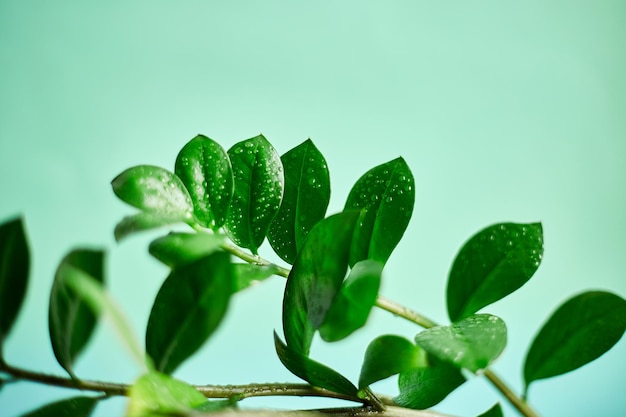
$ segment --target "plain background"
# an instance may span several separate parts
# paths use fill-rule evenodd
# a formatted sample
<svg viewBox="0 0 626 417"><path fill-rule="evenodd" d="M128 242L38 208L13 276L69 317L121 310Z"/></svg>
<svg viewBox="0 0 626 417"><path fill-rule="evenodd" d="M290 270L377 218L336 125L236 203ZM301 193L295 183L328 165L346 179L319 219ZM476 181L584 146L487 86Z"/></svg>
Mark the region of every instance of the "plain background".
<svg viewBox="0 0 626 417"><path fill-rule="evenodd" d="M144 234L116 244L111 233L116 222L134 210L115 199L109 181L129 166L152 163L172 170L178 149L200 132L228 147L262 132L281 154L310 137L326 158L331 172L332 198L329 214L341 209L352 183L371 167L403 155L416 177L416 205L409 228L386 268L381 294L445 323L444 291L448 267L461 244L481 228L503 221L544 223L545 259L533 279L518 292L484 310L501 316L509 326L509 346L494 368L519 393L524 352L538 328L560 302L588 288L601 288L626 296L626 46L626 3L622 1L244 1L0 1L0 220L24 215L32 254L31 278L24 307L5 347L8 362L30 369L63 375L53 356L47 333L48 294L57 263L72 247L83 246L106 248L109 287L141 341L152 300L167 271L146 253L149 241L166 230ZM280 328L280 303L285 280L277 277L234 298L225 323L203 349L174 374L192 383L232 384L299 380L282 368L273 351L272 331ZM532 385L530 401L543 416L621 416L625 411L626 344L623 340L600 360L569 374ZM312 356L356 380L367 342L381 333L396 333L411 338L418 329L376 310L366 328L338 345L314 344ZM109 324L100 325L75 370L83 378L130 382L141 373ZM0 414L11 417L74 392L26 383L7 384L0 393ZM481 378L472 379L435 409L460 416L477 416L502 398ZM336 402L294 398L244 401L244 406L287 408L344 405ZM99 405L97 416L120 415L126 400L111 399ZM394 379L375 385L376 390L395 395ZM267 242L260 253L272 258ZM517 415L505 405L506 416Z"/></svg>

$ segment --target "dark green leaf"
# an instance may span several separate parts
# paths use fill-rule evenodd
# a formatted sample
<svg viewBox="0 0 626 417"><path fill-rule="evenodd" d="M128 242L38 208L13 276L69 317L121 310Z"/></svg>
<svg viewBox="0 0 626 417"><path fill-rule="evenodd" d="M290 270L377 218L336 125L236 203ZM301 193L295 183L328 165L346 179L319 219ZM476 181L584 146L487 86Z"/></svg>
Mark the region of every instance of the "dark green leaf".
<svg viewBox="0 0 626 417"><path fill-rule="evenodd" d="M66 274L73 269L67 269L68 265L83 272L102 285L104 281L104 252L99 250L77 249L70 252L61 262L56 272L50 296L48 321L50 338L54 354L59 364L74 378L73 363L86 345L92 334L98 319L98 317L82 298L80 294L76 293L66 282Z"/></svg>
<svg viewBox="0 0 626 417"><path fill-rule="evenodd" d="M402 337L393 335L383 335L373 340L368 346L365 355L359 379L359 389L362 389L373 383L384 379L396 374L420 367L424 367L428 365L425 351L408 340Z"/></svg>
<svg viewBox="0 0 626 417"><path fill-rule="evenodd" d="M290 372L308 382L314 386L357 398L357 388L348 380L340 374L332 369L292 349L281 341L278 335L274 332L275 345L278 356L281 362Z"/></svg>
<svg viewBox="0 0 626 417"><path fill-rule="evenodd" d="M292 264L295 260L297 253L301 248L307 235L316 223L324 218L330 198L330 180L326 160L309 138L304 142L286 153L281 157L285 179L284 194L280 208L269 229L268 239L273 249L285 262Z"/></svg>
<svg viewBox="0 0 626 417"><path fill-rule="evenodd" d="M140 377L131 387L129 391L129 402L126 417L162 417L165 415L172 415L190 413L197 407L203 406L207 401L205 397L196 388L181 381L174 379L167 375L156 372L151 372Z"/></svg>
<svg viewBox="0 0 626 417"><path fill-rule="evenodd" d="M415 337L416 343L432 355L459 368L464 368L474 372L484 369L499 356L506 346L507 332L504 322L496 316L485 314L478 314L466 318L449 326L438 326L422 331Z"/></svg>
<svg viewBox="0 0 626 417"><path fill-rule="evenodd" d="M408 166L403 158L398 158L373 168L364 174L355 184L350 192L345 206L345 210L356 209L367 209L366 214L360 221L360 227L356 229L354 246L350 259L350 266L363 259L374 259L384 264L402 237L407 227L412 214L415 199L414 178Z"/></svg>
<svg viewBox="0 0 626 417"><path fill-rule="evenodd" d="M194 407L194 410L200 412L205 413L217 411L222 410L229 408L236 408L236 400L227 399L225 400L212 400L206 401L198 406Z"/></svg>
<svg viewBox="0 0 626 417"><path fill-rule="evenodd" d="M23 417L87 417L91 415L100 398L96 397L88 397L82 396L80 397L75 397L62 400L49 404L21 416Z"/></svg>
<svg viewBox="0 0 626 417"><path fill-rule="evenodd" d="M400 394L394 398L394 402L400 406L415 409L426 409L434 406L443 400L453 391L465 382L465 379L458 368L446 363L435 360L431 360L430 366L415 368L408 371L401 372L398 379Z"/></svg>
<svg viewBox="0 0 626 417"><path fill-rule="evenodd" d="M269 226L279 209L283 193L284 181L283 167L278 154L271 144L260 134L259 136L237 143L227 151L231 161L234 175L234 192L232 202L226 220L225 227L231 238L237 245L249 249L256 254L267 233Z"/></svg>
<svg viewBox="0 0 626 417"><path fill-rule="evenodd" d="M339 290L347 272L350 245L356 221L358 217L358 212L351 211L333 215L321 221L314 226L296 260L287 280L283 302L283 326L286 340L290 348L308 357L312 337L315 331L323 322L327 312Z"/></svg>
<svg viewBox="0 0 626 417"><path fill-rule="evenodd" d="M15 321L24 300L28 281L30 256L22 218L16 218L0 225L0 359L2 359L3 342L7 337Z"/></svg>
<svg viewBox="0 0 626 417"><path fill-rule="evenodd" d="M323 322L319 329L321 337L328 342L338 341L348 336L358 329L365 325L371 310L376 302L380 285L383 265L375 260L364 260L355 264L348 276L343 282L339 292L327 312Z"/></svg>
<svg viewBox="0 0 626 417"><path fill-rule="evenodd" d="M469 316L486 306L501 299L519 288L530 279L539 266L543 253L543 235L541 223L527 224L504 223L494 225L482 230L465 243L457 255L452 266L447 287L447 306L450 319L456 321Z"/></svg>
<svg viewBox="0 0 626 417"><path fill-rule="evenodd" d="M176 158L175 172L185 185L192 199L195 215L201 225L212 228L216 230L224 224L232 197L234 184L232 168L228 155L220 145L206 136L198 135L184 146Z"/></svg>
<svg viewBox="0 0 626 417"><path fill-rule="evenodd" d="M501 407L499 403L496 403L493 407L484 413L476 417L504 417Z"/></svg>
<svg viewBox="0 0 626 417"><path fill-rule="evenodd" d="M277 273L279 269L276 265L259 265L238 263L233 265L235 269L235 273L236 279L235 278L234 293L240 291L256 284L268 278Z"/></svg>
<svg viewBox="0 0 626 417"><path fill-rule="evenodd" d="M558 375L574 370L594 360L606 352L619 341L626 329L626 300L615 294L603 291L589 291L570 298L557 309L543 326L535 338L528 352L524 367L525 391L533 381Z"/></svg>
<svg viewBox="0 0 626 417"><path fill-rule="evenodd" d="M216 252L191 263L175 268L165 281L157 295L149 318L146 335L146 352L154 362L156 370L169 374L200 347L219 325L227 309L229 299L233 289L234 274L229 254L222 252Z"/></svg>
<svg viewBox="0 0 626 417"><path fill-rule="evenodd" d="M171 233L167 235L156 239L149 245L149 253L157 259L169 266L173 268L190 263L211 254L218 250L225 243L225 239L224 235L203 233Z"/></svg>
<svg viewBox="0 0 626 417"><path fill-rule="evenodd" d="M164 212L151 211L147 212L140 212L134 215L124 217L116 226L114 232L115 239L119 242L124 238L132 234L146 230L157 228L187 221L186 217L181 217L180 213L172 213Z"/></svg>

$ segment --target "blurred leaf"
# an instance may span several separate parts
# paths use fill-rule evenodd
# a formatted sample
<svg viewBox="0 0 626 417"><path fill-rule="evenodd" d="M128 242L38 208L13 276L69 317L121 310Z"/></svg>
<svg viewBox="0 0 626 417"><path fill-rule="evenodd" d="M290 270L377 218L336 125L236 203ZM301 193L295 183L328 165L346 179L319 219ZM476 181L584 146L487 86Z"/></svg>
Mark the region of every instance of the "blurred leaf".
<svg viewBox="0 0 626 417"><path fill-rule="evenodd" d="M140 377L131 387L128 394L129 400L126 417L162 417L165 415L178 415L192 412L197 407L203 406L208 400L197 389L192 386L163 374L156 372L151 372Z"/></svg>
<svg viewBox="0 0 626 417"><path fill-rule="evenodd" d="M363 259L371 259L385 263L402 237L407 227L412 214L415 199L414 178L406 162L401 158L397 158L391 161L373 168L364 174L355 184L350 192L344 210L359 209L367 209L355 232L355 240L350 259L350 266Z"/></svg>
<svg viewBox="0 0 626 417"><path fill-rule="evenodd" d="M286 262L290 264L294 263L297 253L301 249L306 237L315 224L325 217L330 198L330 180L326 160L309 138L304 142L286 153L281 158L285 178L284 194L280 208L269 229L268 239L275 252Z"/></svg>
<svg viewBox="0 0 626 417"><path fill-rule="evenodd" d="M3 342L7 337L15 321L24 300L28 281L30 256L22 218L15 218L0 225L0 361L2 358Z"/></svg>
<svg viewBox="0 0 626 417"><path fill-rule="evenodd" d="M116 241L120 241L130 235L138 232L161 227L178 223L182 223L187 221L187 217L183 217L178 213L156 212L140 212L133 215L124 217L115 227L114 234Z"/></svg>
<svg viewBox="0 0 626 417"><path fill-rule="evenodd" d="M485 314L481 314L468 317L458 322L453 323L449 326L438 326L424 330L415 336L416 343L432 355L459 368L465 368L475 373L480 370L484 369L499 356L506 346L507 332L504 322L496 316Z"/></svg>
<svg viewBox="0 0 626 417"><path fill-rule="evenodd" d="M219 250L221 246L225 243L225 236L219 234L197 233L170 233L167 235L156 239L149 245L149 253L164 264L172 268L184 265L195 261Z"/></svg>
<svg viewBox="0 0 626 417"><path fill-rule="evenodd" d="M90 397L82 396L80 397L75 397L53 402L28 413L22 415L22 417L89 417L92 413L94 409L101 397Z"/></svg>
<svg viewBox="0 0 626 417"><path fill-rule="evenodd" d="M368 346L365 355L359 379L359 389L362 389L373 383L384 379L396 374L407 371L414 368L427 366L426 355L425 351L408 340L402 337L393 335L383 335L373 340Z"/></svg>
<svg viewBox="0 0 626 417"><path fill-rule="evenodd" d="M224 224L232 197L234 184L232 168L229 157L222 147L215 141L203 135L198 135L185 145L177 156L175 167L175 172L187 189L193 202L194 212L197 219L202 226L211 228L216 230Z"/></svg>
<svg viewBox="0 0 626 417"><path fill-rule="evenodd" d="M278 272L279 270L278 266L272 264L270 265L259 265L238 263L233 265L235 270L235 287L233 292L237 292L254 285L270 277Z"/></svg>
<svg viewBox="0 0 626 417"><path fill-rule="evenodd" d="M264 136L260 135L236 144L227 151L231 161L234 175L234 192L232 201L225 223L226 230L231 238L238 246L246 248L256 254L267 233L269 226L279 209L283 193L284 181L283 168L278 153Z"/></svg>
<svg viewBox="0 0 626 417"><path fill-rule="evenodd" d="M492 408L478 416L476 417L504 417L501 407L499 403L496 403Z"/></svg>
<svg viewBox="0 0 626 417"><path fill-rule="evenodd" d="M447 288L447 304L449 316L452 321L457 321L473 314L482 308L501 299L519 288L531 278L539 266L543 253L543 235L541 223L526 224L502 223L488 227L479 232L464 244L454 260L449 276Z"/></svg>
<svg viewBox="0 0 626 417"><path fill-rule="evenodd" d="M290 372L308 382L313 386L325 389L357 398L357 388L348 380L340 374L332 369L324 365L309 358L301 353L294 350L282 342L279 336L275 332L274 335L276 351L281 362Z"/></svg>
<svg viewBox="0 0 626 417"><path fill-rule="evenodd" d="M166 279L156 297L149 319L146 334L146 352L154 362L156 370L170 374L185 360L194 353L209 337L220 323L227 309L230 296L233 288L234 274L229 254L222 252L216 252L194 262L175 268Z"/></svg>
<svg viewBox="0 0 626 417"><path fill-rule="evenodd" d="M68 270L67 265L81 271L102 285L104 281L104 252L100 250L77 249L70 252L61 262L56 272L50 296L48 320L49 324L49 334L54 354L58 362L71 376L75 378L72 367L74 362L89 340L97 323L98 317L86 303L80 294L76 293L66 282L65 277Z"/></svg>
<svg viewBox="0 0 626 417"><path fill-rule="evenodd" d="M340 288L347 272L350 245L356 221L358 217L358 212L351 211L333 215L321 221L314 226L296 260L287 280L283 302L283 326L287 344L293 350L304 355L308 356L313 335L324 320L325 316Z"/></svg>
<svg viewBox="0 0 626 417"><path fill-rule="evenodd" d="M343 282L339 291L327 312L319 329L321 337L328 342L338 341L348 336L358 329L365 325L371 310L376 302L380 285L383 265L377 261L369 260L364 260L355 264L348 276Z"/></svg>
<svg viewBox="0 0 626 417"><path fill-rule="evenodd" d="M626 300L615 294L603 291L587 291L569 299L557 309L543 326L532 343L526 357L524 368L525 390L526 392L530 383L536 380L556 376L576 369L594 360L606 352L619 341L626 329Z"/></svg>

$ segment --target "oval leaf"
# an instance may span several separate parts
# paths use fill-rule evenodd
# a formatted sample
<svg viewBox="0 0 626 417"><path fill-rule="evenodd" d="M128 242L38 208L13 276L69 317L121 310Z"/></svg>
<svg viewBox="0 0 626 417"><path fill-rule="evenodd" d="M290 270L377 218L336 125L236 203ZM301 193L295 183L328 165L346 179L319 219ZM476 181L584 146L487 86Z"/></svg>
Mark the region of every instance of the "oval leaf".
<svg viewBox="0 0 626 417"><path fill-rule="evenodd" d="M51 403L28 413L21 416L23 417L87 417L91 415L96 405L101 398L81 396L66 399Z"/></svg>
<svg viewBox="0 0 626 417"><path fill-rule="evenodd" d="M61 262L56 273L50 296L48 320L50 338L54 354L59 364L75 379L72 367L75 360L82 351L92 334L99 316L86 304L81 295L76 293L67 283L66 275L71 269L66 268L68 265L84 273L100 284L104 282L104 252L99 250L77 249L70 252Z"/></svg>
<svg viewBox="0 0 626 417"><path fill-rule="evenodd" d="M447 287L447 306L450 319L456 321L472 315L482 308L501 299L519 288L531 278L540 264L543 254L543 231L540 223L527 224L503 223L494 225L482 230L465 243L454 260L449 276Z"/></svg>
<svg viewBox="0 0 626 417"><path fill-rule="evenodd" d="M345 210L358 209L366 209L366 214L360 221L360 227L356 229L353 251L350 258L350 266L363 259L371 259L385 263L402 237L407 227L412 214L415 200L415 189L413 176L404 159L400 157L372 169L365 173L355 184L350 192L345 206Z"/></svg>
<svg viewBox="0 0 626 417"><path fill-rule="evenodd" d="M227 151L231 161L234 175L234 192L232 202L226 220L225 227L231 238L237 245L249 249L256 254L267 233L269 226L279 209L283 193L284 181L283 168L278 154L271 144L260 134L259 136L237 143Z"/></svg>
<svg viewBox="0 0 626 417"><path fill-rule="evenodd" d="M526 357L524 368L525 390L527 390L530 383L536 380L556 376L576 369L594 360L606 352L619 341L626 329L626 300L612 293L601 291L588 291L573 297L561 305L542 327L531 345Z"/></svg>
<svg viewBox="0 0 626 417"><path fill-rule="evenodd" d="M16 218L0 225L0 359L2 359L2 348L3 342L7 337L15 321L24 300L28 280L30 261L30 255L22 218Z"/></svg>
<svg viewBox="0 0 626 417"><path fill-rule="evenodd" d="M464 368L474 372L484 369L498 357L505 348L507 339L507 331L504 322L496 316L485 314L471 316L449 326L437 326L420 332L415 338L416 343L429 353L443 361L453 364L459 368Z"/></svg>
<svg viewBox="0 0 626 417"><path fill-rule="evenodd" d="M221 246L225 243L225 239L224 235L203 233L171 233L167 235L156 239L149 245L149 253L157 259L172 268L184 265L195 261L219 250Z"/></svg>
<svg viewBox="0 0 626 417"><path fill-rule="evenodd" d="M187 218L182 216L178 213L156 212L140 212L134 215L124 217L116 226L114 230L114 234L116 241L120 241L130 235L135 233L178 223L186 222Z"/></svg>
<svg viewBox="0 0 626 417"><path fill-rule="evenodd" d="M232 196L234 183L232 169L229 157L222 147L216 142L206 136L198 135L184 146L177 157L175 165L175 172L187 189L193 202L194 213L200 224L205 227L209 227L216 230L224 224Z"/></svg>
<svg viewBox="0 0 626 417"><path fill-rule="evenodd" d="M499 403L496 403L492 408L478 416L479 417L504 417L501 407Z"/></svg>
<svg viewBox="0 0 626 417"><path fill-rule="evenodd" d="M222 252L216 252L208 256L174 269L163 284L156 297L149 319L146 334L146 352L154 362L156 370L169 374L200 347L219 325L227 309L229 299L233 289L234 274L229 254Z"/></svg>
<svg viewBox="0 0 626 417"><path fill-rule="evenodd" d="M281 161L284 168L284 194L280 208L269 229L268 239L273 249L286 263L293 264L298 251L302 248L305 238L316 223L325 217L330 198L330 177L325 159L310 139L309 139L281 156Z"/></svg>
<svg viewBox="0 0 626 417"><path fill-rule="evenodd" d="M273 264L267 265L259 265L243 263L233 264L236 277L233 292L238 292L261 282L279 272L279 267Z"/></svg>

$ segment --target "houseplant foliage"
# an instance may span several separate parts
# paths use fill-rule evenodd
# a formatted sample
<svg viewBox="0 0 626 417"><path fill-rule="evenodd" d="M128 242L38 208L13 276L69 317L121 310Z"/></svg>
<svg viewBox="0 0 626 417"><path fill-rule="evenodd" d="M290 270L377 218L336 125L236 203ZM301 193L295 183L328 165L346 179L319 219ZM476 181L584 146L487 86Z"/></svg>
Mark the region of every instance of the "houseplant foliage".
<svg viewBox="0 0 626 417"><path fill-rule="evenodd" d="M378 295L385 264L404 234L412 214L415 198L414 177L402 157L383 163L364 173L351 188L342 212L329 214L330 174L324 157L309 138L281 156L263 135L241 141L227 150L209 137L198 135L184 146L175 159L174 171L151 165L133 166L112 179L115 196L138 210L119 221L113 233L118 241L145 230L186 224L189 228L166 232L149 245L148 252L171 269L154 300L142 347L125 325L124 316L106 291L105 251L79 248L68 253L61 261L54 276L49 305L49 332L54 355L68 376L52 376L12 366L2 352L25 297L29 277L30 253L23 218L7 219L0 227L0 383L26 380L84 391L80 395L44 406L27 416L89 416L100 402L113 395L128 395L128 417L214 413L234 408L245 398L258 395L302 395L338 398L355 402L354 410L324 410L325 414L368 413L392 414L432 408L454 390L476 375L485 376L524 417L537 416L526 400L534 382L572 371L598 358L618 342L626 329L626 300L611 292L594 290L572 296L553 312L530 344L523 368L524 392L518 397L489 368L507 346L506 322L485 310L526 283L540 266L543 253L542 224L498 223L480 230L463 245L452 262L445 296L450 322L439 325L416 312ZM252 384L237 386L193 386L173 377L175 370L211 338L238 292L273 275L285 276L282 329L274 329L275 350L282 364L304 382L296 384ZM109 316L147 371L131 384L82 380L72 367L85 348L100 317ZM310 344L317 332L327 344L344 339L365 325L373 307L384 309L417 325L413 335L380 334L367 347L359 376L346 376L316 360ZM398 393L394 398L372 392L369 385L398 374ZM287 267L276 265L258 256L258 249L266 240ZM499 403L481 416L502 416Z"/></svg>

